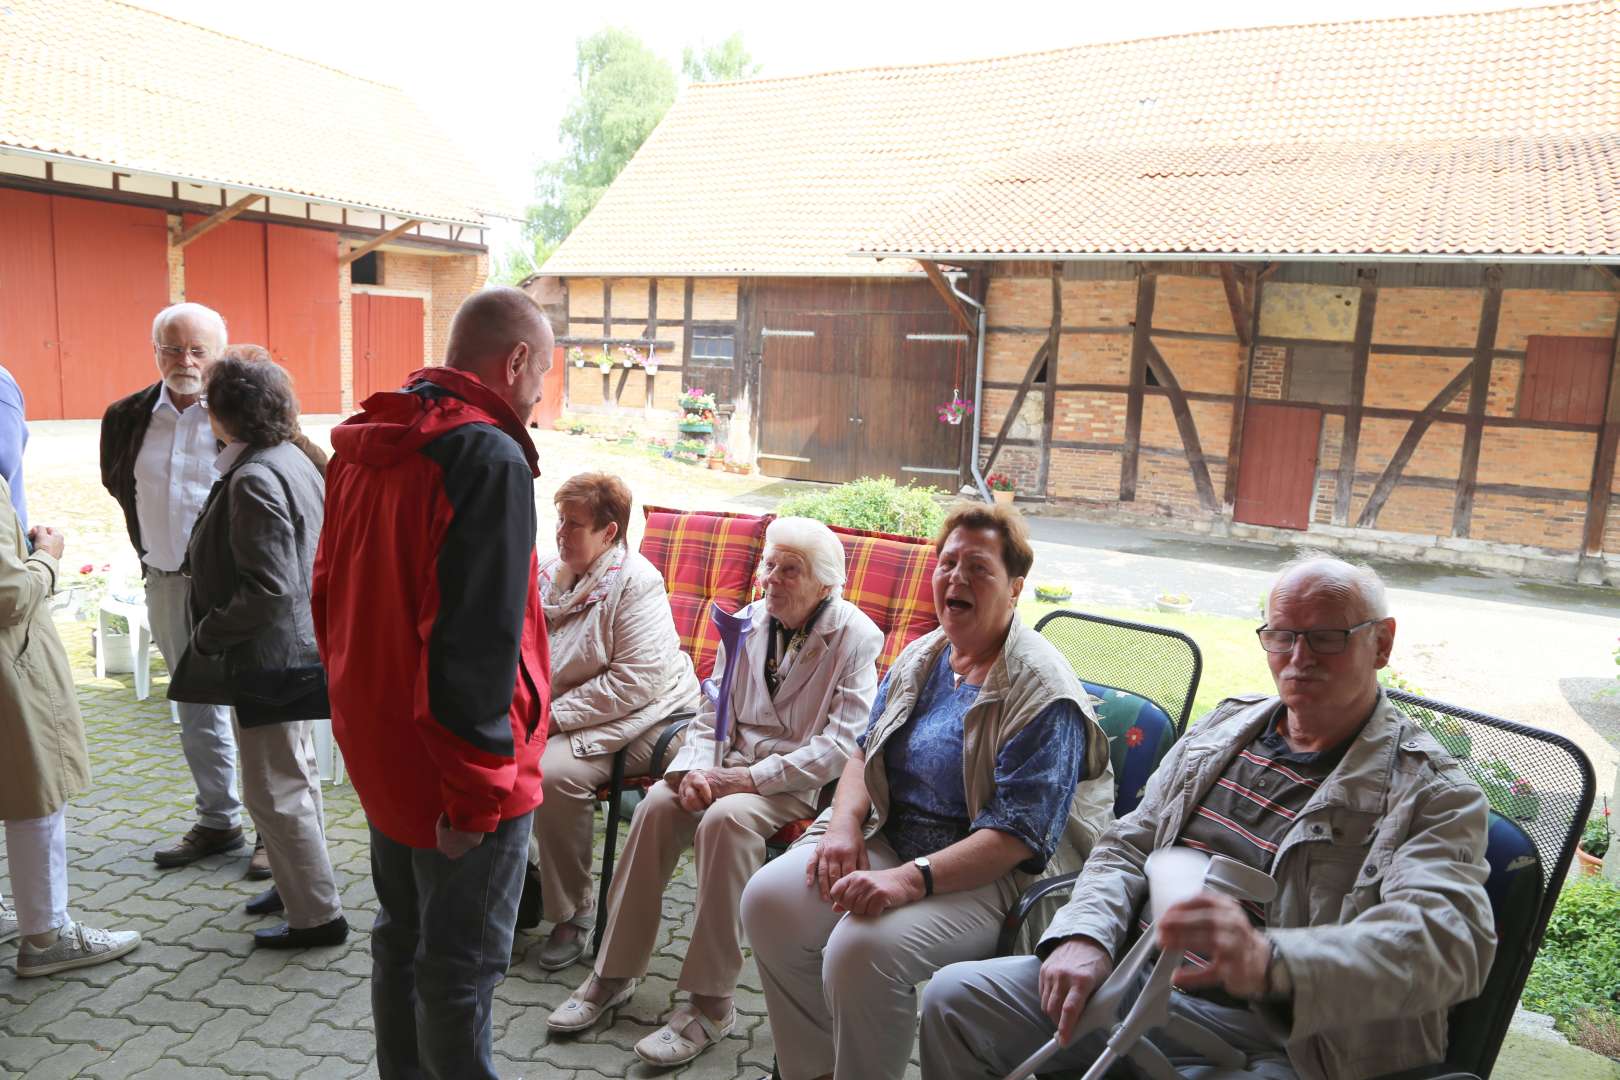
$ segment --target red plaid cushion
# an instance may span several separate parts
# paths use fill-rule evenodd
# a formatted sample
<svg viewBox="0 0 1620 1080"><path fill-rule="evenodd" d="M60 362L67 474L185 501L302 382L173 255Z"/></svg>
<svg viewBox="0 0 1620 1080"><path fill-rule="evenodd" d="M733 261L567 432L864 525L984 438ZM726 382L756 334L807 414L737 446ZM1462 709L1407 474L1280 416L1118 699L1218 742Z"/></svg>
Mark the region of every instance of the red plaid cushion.
<svg viewBox="0 0 1620 1080"><path fill-rule="evenodd" d="M842 596L856 605L873 620L884 634L884 645L877 662L880 679L907 644L938 626L930 583L937 559L931 542L912 537L833 526L845 549L847 578Z"/></svg>
<svg viewBox="0 0 1620 1080"><path fill-rule="evenodd" d="M640 551L662 574L682 648L692 657L699 679L710 676L716 657L720 637L709 616L710 603L718 600L724 609L733 611L747 603L753 586L754 572L762 552L765 529L772 517L714 512L693 512L646 506L646 523Z"/></svg>

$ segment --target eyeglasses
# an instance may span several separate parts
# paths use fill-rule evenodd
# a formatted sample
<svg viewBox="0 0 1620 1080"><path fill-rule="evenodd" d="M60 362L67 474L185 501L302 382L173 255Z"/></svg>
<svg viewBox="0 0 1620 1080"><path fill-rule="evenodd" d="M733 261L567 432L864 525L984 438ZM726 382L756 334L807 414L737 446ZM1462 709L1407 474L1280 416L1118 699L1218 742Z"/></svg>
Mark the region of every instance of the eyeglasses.
<svg viewBox="0 0 1620 1080"><path fill-rule="evenodd" d="M1347 628L1318 628L1300 631L1283 629L1274 629L1264 625L1256 630L1261 646L1267 652L1280 654L1292 652L1298 638L1303 636L1312 651L1319 655L1330 655L1345 652L1351 634L1383 620L1371 619Z"/></svg>
<svg viewBox="0 0 1620 1080"><path fill-rule="evenodd" d="M176 361L189 354L192 359L202 361L208 359L210 353L206 346L195 345L191 346L173 345L158 345L157 349L167 360Z"/></svg>

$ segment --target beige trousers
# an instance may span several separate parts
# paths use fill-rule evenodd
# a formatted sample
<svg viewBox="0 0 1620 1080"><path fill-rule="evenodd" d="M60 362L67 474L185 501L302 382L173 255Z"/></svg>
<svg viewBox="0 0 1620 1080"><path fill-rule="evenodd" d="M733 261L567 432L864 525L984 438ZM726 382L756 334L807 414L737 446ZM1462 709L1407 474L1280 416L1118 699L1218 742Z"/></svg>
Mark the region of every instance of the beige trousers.
<svg viewBox="0 0 1620 1080"><path fill-rule="evenodd" d="M804 879L814 845L807 841L756 873L742 897L741 917L761 978L780 1074L786 1080L832 1075L837 1080L901 1080L906 1071L917 1027L918 986L947 964L991 956L1002 919L1017 895L1008 877L971 890L933 896L875 916L838 915ZM889 844L880 835L868 841L868 862L873 870L892 868L900 862Z"/></svg>
<svg viewBox="0 0 1620 1080"><path fill-rule="evenodd" d="M298 930L328 923L343 914L324 835L323 806L310 721L297 721L235 728L241 755L242 798L265 846L277 890L284 901L287 924Z"/></svg>
<svg viewBox="0 0 1620 1080"><path fill-rule="evenodd" d="M682 809L671 787L661 779L638 808L610 887L608 921L594 971L602 978L638 977L646 973L661 922L663 893L681 855L689 846L695 849L697 891L691 934L677 988L707 997L732 995L742 966L738 911L741 895L752 874L766 861L766 840L787 822L814 816L814 792L771 795L735 794L722 797L698 815Z"/></svg>
<svg viewBox="0 0 1620 1080"><path fill-rule="evenodd" d="M610 780L614 754L575 757L567 731L549 737L541 762L543 800L535 812L533 827L541 876L543 917L554 924L567 921L594 907L593 870L593 831L597 788ZM655 745L665 727L658 723L626 746L625 779L646 775Z"/></svg>

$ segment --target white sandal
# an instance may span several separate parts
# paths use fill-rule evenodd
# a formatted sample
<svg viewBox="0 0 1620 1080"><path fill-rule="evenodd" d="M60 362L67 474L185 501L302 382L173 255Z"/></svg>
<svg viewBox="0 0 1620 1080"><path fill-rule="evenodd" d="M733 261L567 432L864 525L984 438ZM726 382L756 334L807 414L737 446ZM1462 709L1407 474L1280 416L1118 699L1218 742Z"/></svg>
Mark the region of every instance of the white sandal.
<svg viewBox="0 0 1620 1080"><path fill-rule="evenodd" d="M667 1068L686 1064L723 1039L734 1029L737 1017L735 1007L723 1024L714 1022L688 1001L677 1007L663 1026L637 1043L634 1050L643 1061L654 1066ZM706 1036L704 1042L696 1043L685 1036L684 1031L694 1020Z"/></svg>
<svg viewBox="0 0 1620 1080"><path fill-rule="evenodd" d="M596 977L593 973L582 986L574 991L564 1003L551 1013L547 1020L547 1025L550 1030L561 1033L575 1033L584 1031L594 1026L607 1011L629 1000L640 980L632 977L620 991L601 1004L593 1004L583 997L585 991Z"/></svg>

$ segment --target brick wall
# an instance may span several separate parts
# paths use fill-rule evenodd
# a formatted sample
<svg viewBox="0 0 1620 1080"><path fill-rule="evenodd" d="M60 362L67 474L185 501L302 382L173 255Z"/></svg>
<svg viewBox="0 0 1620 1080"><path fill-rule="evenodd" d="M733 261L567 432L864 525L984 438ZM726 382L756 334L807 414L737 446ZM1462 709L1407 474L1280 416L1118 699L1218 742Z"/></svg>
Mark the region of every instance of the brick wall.
<svg viewBox="0 0 1620 1080"><path fill-rule="evenodd" d="M1250 394L1254 399L1281 400L1288 356L1286 347L1271 345L1257 345L1254 351L1250 377Z"/></svg>
<svg viewBox="0 0 1620 1080"><path fill-rule="evenodd" d="M466 297L485 286L488 274L488 256L483 253L433 258L431 268L431 301L425 322L430 324L424 355L433 363L441 362L448 344L450 327L455 313Z"/></svg>

